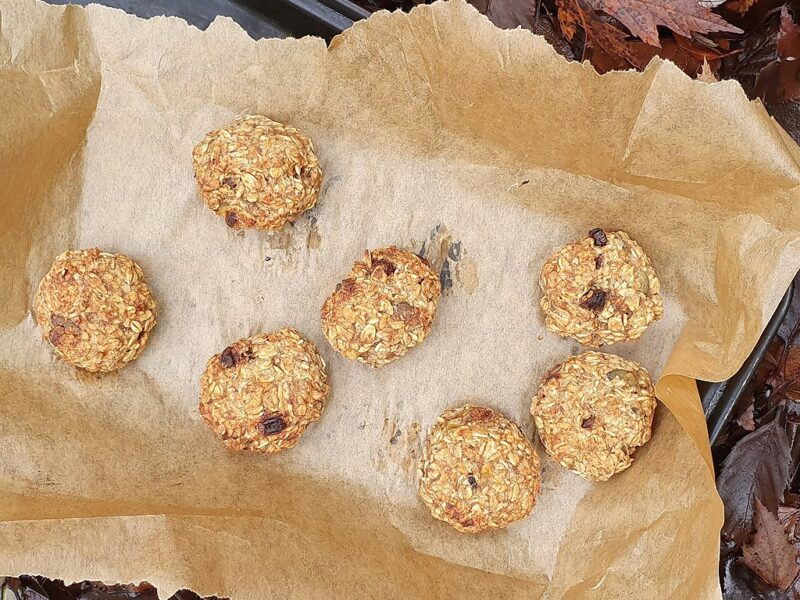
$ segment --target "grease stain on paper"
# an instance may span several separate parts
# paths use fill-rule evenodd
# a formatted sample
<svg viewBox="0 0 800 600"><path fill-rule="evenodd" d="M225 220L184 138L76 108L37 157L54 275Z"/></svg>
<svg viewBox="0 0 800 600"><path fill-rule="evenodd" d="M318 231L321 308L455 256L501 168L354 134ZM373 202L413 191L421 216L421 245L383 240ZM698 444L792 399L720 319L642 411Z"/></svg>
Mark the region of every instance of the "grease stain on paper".
<svg viewBox="0 0 800 600"><path fill-rule="evenodd" d="M477 264L467 256L467 252L460 240L454 239L453 235L444 224L437 224L421 244L413 243L414 246L420 246L417 255L426 260L434 271L439 273L441 287L443 295L448 295L454 286L464 290L469 296L476 291L479 285L479 280Z"/></svg>
<svg viewBox="0 0 800 600"><path fill-rule="evenodd" d="M275 268L279 265L287 270L296 267L296 259L299 254L312 252L320 248L322 241L322 237L319 231L316 215L302 215L297 221L289 223L280 230L267 233L265 239L268 249L264 258L264 264L271 268Z"/></svg>
<svg viewBox="0 0 800 600"><path fill-rule="evenodd" d="M420 427L419 423L414 422L402 427L392 419L386 418L381 431L381 437L382 443L372 456L372 463L376 470L383 472L388 470L401 475L409 482L414 482L417 464L421 452Z"/></svg>

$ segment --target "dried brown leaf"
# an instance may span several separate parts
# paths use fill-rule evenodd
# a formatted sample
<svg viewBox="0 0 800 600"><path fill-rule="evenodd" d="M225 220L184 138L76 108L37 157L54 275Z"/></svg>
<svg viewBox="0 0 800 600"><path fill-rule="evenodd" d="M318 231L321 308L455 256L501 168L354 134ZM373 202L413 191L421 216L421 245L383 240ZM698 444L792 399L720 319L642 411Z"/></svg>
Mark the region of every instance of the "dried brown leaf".
<svg viewBox="0 0 800 600"><path fill-rule="evenodd" d="M711 68L707 60L705 58L701 67L700 73L697 75L697 79L706 83L716 83L718 79Z"/></svg>
<svg viewBox="0 0 800 600"><path fill-rule="evenodd" d="M725 523L723 529L723 536L740 544L745 540L752 529L754 501L757 499L771 510L776 511L782 500L789 479L789 465L791 458L789 443L782 420L777 418L747 435L738 442L723 463L717 483L719 493L725 503Z"/></svg>
<svg viewBox="0 0 800 600"><path fill-rule="evenodd" d="M764 66L758 74L756 79L754 93L757 97L761 98L768 104L780 104L787 101L800 100L800 44L800 29L794 22L786 6L781 11L780 27L777 36L777 47L778 59Z"/></svg>
<svg viewBox="0 0 800 600"><path fill-rule="evenodd" d="M756 426L754 420L754 404L750 403L742 414L738 417L736 421L738 425L747 431L754 431Z"/></svg>
<svg viewBox="0 0 800 600"><path fill-rule="evenodd" d="M781 10L780 28L777 36L778 42L778 53L781 58L800 58L800 27L795 23L793 18L786 5L784 5Z"/></svg>
<svg viewBox="0 0 800 600"><path fill-rule="evenodd" d="M579 27L585 32L587 45L598 46L610 54L624 59L629 65L640 69L645 67L649 59L642 56L631 43L626 40L625 32L611 24L598 18L588 0L555 0L558 7L558 18L562 30L569 40L573 39Z"/></svg>
<svg viewBox="0 0 800 600"><path fill-rule="evenodd" d="M743 562L765 582L782 590L786 589L791 585L798 573L797 554L777 516L768 510L756 498L755 503L754 525L755 531L751 539L743 548Z"/></svg>
<svg viewBox="0 0 800 600"><path fill-rule="evenodd" d="M796 542L800 536L800 530L798 530L798 525L800 521L800 508L782 505L778 508L778 516L781 523L785 529L790 541Z"/></svg>
<svg viewBox="0 0 800 600"><path fill-rule="evenodd" d="M659 25L664 26L681 35L691 37L692 33L726 32L733 33L742 33L741 29L732 25L694 0L589 0L592 7L616 18L636 36L651 45L660 46L658 30Z"/></svg>
<svg viewBox="0 0 800 600"><path fill-rule="evenodd" d="M571 60L576 58L570 46L553 22L550 15L541 10L537 16L536 0L467 0L480 12L486 15L492 23L501 28L510 29L521 27L544 37L556 50L560 54Z"/></svg>
<svg viewBox="0 0 800 600"><path fill-rule="evenodd" d="M732 11L737 12L742 14L747 12L758 0L734 0L726 3L726 8Z"/></svg>

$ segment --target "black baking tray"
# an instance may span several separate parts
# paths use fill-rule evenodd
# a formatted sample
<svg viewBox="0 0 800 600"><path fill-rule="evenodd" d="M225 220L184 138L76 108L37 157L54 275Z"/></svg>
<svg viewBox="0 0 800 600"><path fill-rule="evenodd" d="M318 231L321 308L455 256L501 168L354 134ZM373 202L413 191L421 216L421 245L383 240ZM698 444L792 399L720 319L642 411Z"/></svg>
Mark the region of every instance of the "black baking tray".
<svg viewBox="0 0 800 600"><path fill-rule="evenodd" d="M75 4L86 5L94 3L114 7L143 18L165 15L180 17L203 30L219 15L229 16L240 25L255 39L270 37L300 37L308 35L318 36L327 40L351 26L355 20L367 17L371 13L348 0L46 0L52 4Z"/></svg>
<svg viewBox="0 0 800 600"><path fill-rule="evenodd" d="M698 381L698 388L701 397L708 429L710 444L714 446L730 421L735 414L759 365L763 359L773 339L777 335L781 325L790 308L795 289L794 281L783 297L752 352L737 373L727 380L719 383L711 383Z"/></svg>

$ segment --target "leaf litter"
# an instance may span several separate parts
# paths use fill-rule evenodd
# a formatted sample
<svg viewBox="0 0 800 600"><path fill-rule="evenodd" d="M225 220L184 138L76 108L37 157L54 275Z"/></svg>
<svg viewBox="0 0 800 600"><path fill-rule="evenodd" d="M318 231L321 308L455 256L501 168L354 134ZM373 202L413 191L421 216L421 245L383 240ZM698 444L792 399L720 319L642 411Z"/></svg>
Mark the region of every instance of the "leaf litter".
<svg viewBox="0 0 800 600"><path fill-rule="evenodd" d="M786 317L741 400L737 414L712 450L718 469L717 487L725 505L725 520L721 537L721 575L724 600L800 600L800 430L800 294L796 293Z"/></svg>

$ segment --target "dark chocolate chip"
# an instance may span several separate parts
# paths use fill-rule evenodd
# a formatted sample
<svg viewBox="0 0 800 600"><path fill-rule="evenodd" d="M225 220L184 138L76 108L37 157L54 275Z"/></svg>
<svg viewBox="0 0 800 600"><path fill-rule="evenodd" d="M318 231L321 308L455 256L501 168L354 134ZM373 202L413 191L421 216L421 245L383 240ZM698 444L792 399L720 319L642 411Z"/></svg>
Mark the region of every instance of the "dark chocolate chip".
<svg viewBox="0 0 800 600"><path fill-rule="evenodd" d="M223 184L228 187L234 190L237 188L237 182L231 177L225 177L222 181Z"/></svg>
<svg viewBox="0 0 800 600"><path fill-rule="evenodd" d="M471 487L473 492L477 491L478 489L478 485L477 481L472 473L468 474L468 481Z"/></svg>
<svg viewBox="0 0 800 600"><path fill-rule="evenodd" d="M227 347L221 354L219 359L222 366L226 368L231 368L235 366L239 360L240 357L237 351L232 347Z"/></svg>
<svg viewBox="0 0 800 600"><path fill-rule="evenodd" d="M598 313L602 311L606 302L606 292L594 289L596 290L590 290L584 297L580 304L584 308Z"/></svg>
<svg viewBox="0 0 800 600"><path fill-rule="evenodd" d="M261 431L265 435L273 435L279 433L285 429L287 425L283 417L279 415L267 415L262 420L260 424Z"/></svg>
<svg viewBox="0 0 800 600"><path fill-rule="evenodd" d="M589 429L592 428L595 423L596 417L593 415L583 419L581 423L581 427L585 429Z"/></svg>
<svg viewBox="0 0 800 600"><path fill-rule="evenodd" d="M594 245L598 247L602 247L608 245L608 240L606 234L603 229L599 228L595 228L590 231L588 235L594 240Z"/></svg>
<svg viewBox="0 0 800 600"><path fill-rule="evenodd" d="M225 216L225 220L226 224L230 227L234 227L237 223L238 222L238 218L235 213L231 212L227 212Z"/></svg>
<svg viewBox="0 0 800 600"><path fill-rule="evenodd" d="M599 270L603 265L604 259L602 254L595 256L595 268Z"/></svg>
<svg viewBox="0 0 800 600"><path fill-rule="evenodd" d="M55 314L51 314L51 324L58 327L64 327L69 322L66 318L61 315Z"/></svg>

